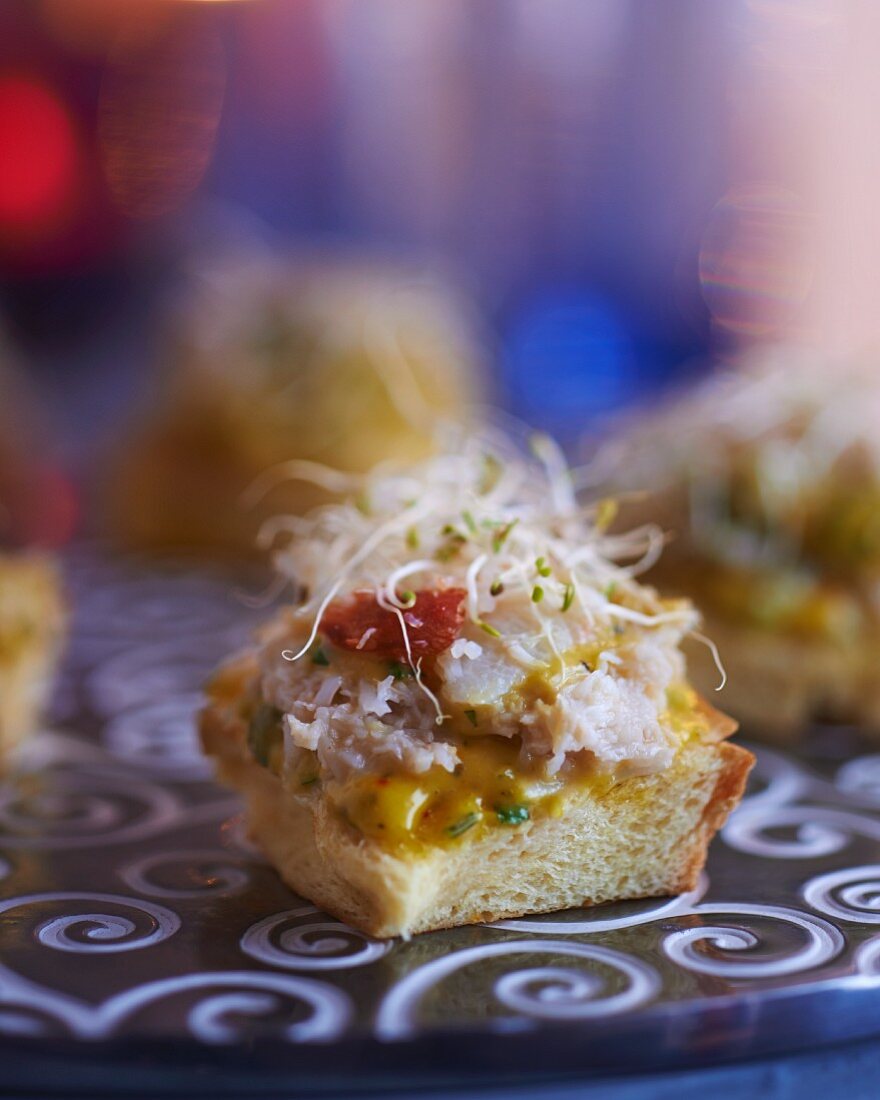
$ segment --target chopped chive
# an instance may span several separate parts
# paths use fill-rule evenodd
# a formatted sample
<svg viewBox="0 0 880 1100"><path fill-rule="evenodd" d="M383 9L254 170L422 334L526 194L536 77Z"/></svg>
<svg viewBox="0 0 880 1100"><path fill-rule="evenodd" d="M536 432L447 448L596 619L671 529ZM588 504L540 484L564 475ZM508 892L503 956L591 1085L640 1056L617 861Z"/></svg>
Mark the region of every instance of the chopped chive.
<svg viewBox="0 0 880 1100"><path fill-rule="evenodd" d="M456 822L447 827L446 831L448 835L454 838L459 837L471 828L478 822L480 816L477 812L472 812L467 814Z"/></svg>
<svg viewBox="0 0 880 1100"><path fill-rule="evenodd" d="M544 594L544 590L540 585L535 585L532 590L531 597L532 602L538 604L543 598Z"/></svg>
<svg viewBox="0 0 880 1100"><path fill-rule="evenodd" d="M388 671L396 681L410 678L414 675L413 671L409 666L397 661L393 661L388 664Z"/></svg>
<svg viewBox="0 0 880 1100"><path fill-rule="evenodd" d="M416 601L416 595L414 591L410 590L404 590L400 595L402 602L408 607L412 607Z"/></svg>
<svg viewBox="0 0 880 1100"><path fill-rule="evenodd" d="M565 584L562 606L562 611L566 612L571 608L575 595L575 586L570 582Z"/></svg>
<svg viewBox="0 0 880 1100"><path fill-rule="evenodd" d="M319 646L312 650L311 660L314 665L325 667L330 665L330 661L323 649Z"/></svg>
<svg viewBox="0 0 880 1100"><path fill-rule="evenodd" d="M490 586L490 595L496 597L504 591L504 587L501 581L496 579Z"/></svg>
<svg viewBox="0 0 880 1100"><path fill-rule="evenodd" d="M371 513L370 503L368 497L364 494L360 494L355 498L354 503L358 511L365 516L369 516Z"/></svg>
<svg viewBox="0 0 880 1100"><path fill-rule="evenodd" d="M406 543L409 548L414 550L419 548L419 537L417 528L413 526L406 531Z"/></svg>
<svg viewBox="0 0 880 1100"><path fill-rule="evenodd" d="M494 537L492 543L493 552L499 553L510 534L519 521L518 518L508 523L504 524Z"/></svg>
<svg viewBox="0 0 880 1100"><path fill-rule="evenodd" d="M500 805L495 807L495 812L499 822L506 825L518 825L530 819L530 814L527 806L520 804L514 804L512 805Z"/></svg>
<svg viewBox="0 0 880 1100"><path fill-rule="evenodd" d="M541 556L535 560L535 568L539 575L546 578L551 575L552 571L551 567L547 565L545 557Z"/></svg>
<svg viewBox="0 0 880 1100"><path fill-rule="evenodd" d="M465 709L464 714L473 726L476 727L478 723L476 710L472 709Z"/></svg>
<svg viewBox="0 0 880 1100"><path fill-rule="evenodd" d="M477 525L472 514L469 510L463 510L462 516L468 529L472 534L476 534L478 530Z"/></svg>
<svg viewBox="0 0 880 1100"><path fill-rule="evenodd" d="M490 624L482 620L479 624L480 628L491 637L500 638L502 633Z"/></svg>
<svg viewBox="0 0 880 1100"><path fill-rule="evenodd" d="M607 599L612 600L615 594L617 587L617 581L612 581L604 588L603 593Z"/></svg>

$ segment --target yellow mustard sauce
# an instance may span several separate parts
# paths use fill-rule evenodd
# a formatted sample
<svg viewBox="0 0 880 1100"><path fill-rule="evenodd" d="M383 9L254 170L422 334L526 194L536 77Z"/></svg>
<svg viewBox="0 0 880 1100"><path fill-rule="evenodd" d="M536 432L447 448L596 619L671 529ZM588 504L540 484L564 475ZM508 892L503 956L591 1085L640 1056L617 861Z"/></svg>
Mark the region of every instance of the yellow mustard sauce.
<svg viewBox="0 0 880 1100"><path fill-rule="evenodd" d="M600 770L591 754L583 753L571 758L555 776L546 775L543 762L522 760L520 737L506 738L478 732L480 707L469 713L477 716L476 726L470 733L453 736L461 763L453 774L437 766L421 776L387 775L362 775L341 786L328 788L327 794L346 820L359 832L392 850L416 852L428 846L447 846L465 842L485 834L491 828L519 828L533 820L562 816L567 793L588 791L600 799L620 783L612 774ZM682 744L705 735L711 722L694 690L683 684L670 688L661 721ZM522 691L527 699L553 700L559 671L550 666L523 679ZM568 666L573 659L590 661L584 646L563 655L561 666ZM602 646L592 646L595 662Z"/></svg>
<svg viewBox="0 0 880 1100"><path fill-rule="evenodd" d="M539 817L560 816L563 805L562 792L570 782L588 783L603 791L614 785L610 777L590 774L591 769L567 770L566 775L548 776L537 766L524 765L520 759L521 739L484 735L454 737L461 763L453 774L438 766L419 776L361 776L328 793L347 821L368 837L392 849L417 850L425 846L452 845L482 834L489 828L518 828Z"/></svg>

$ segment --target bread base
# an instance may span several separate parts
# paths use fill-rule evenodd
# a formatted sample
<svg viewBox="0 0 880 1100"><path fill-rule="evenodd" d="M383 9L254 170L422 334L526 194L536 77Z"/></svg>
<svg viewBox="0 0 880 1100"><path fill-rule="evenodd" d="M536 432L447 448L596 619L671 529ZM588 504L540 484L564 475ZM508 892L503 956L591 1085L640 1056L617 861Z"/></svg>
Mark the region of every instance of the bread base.
<svg viewBox="0 0 880 1100"><path fill-rule="evenodd" d="M7 761L12 751L32 731L49 696L62 640L66 618L58 571L51 560L36 554L2 554L0 558L0 766Z"/></svg>
<svg viewBox="0 0 880 1100"><path fill-rule="evenodd" d="M318 788L291 795L278 777L252 760L243 745L244 730L231 708L213 704L203 711L201 725L205 751L217 757L219 778L244 794L250 832L288 885L332 915L376 937L410 936L424 931L605 902L676 894L692 889L705 862L709 841L741 797L754 757L744 749L724 742L690 742L681 749L673 765L661 774L624 780L602 796L588 789L572 789L561 817L540 818L514 828L495 828L453 846L429 848L417 854L396 855L358 833L337 814Z"/></svg>
<svg viewBox="0 0 880 1100"><path fill-rule="evenodd" d="M693 642L686 644L689 675L695 687L742 723L749 732L780 743L793 742L801 738L807 725L816 720L857 725L869 729L880 730L880 693L877 675L878 652L873 646L845 647L825 640L800 638L728 623L707 616L702 630L717 644L727 675L727 684L716 694L719 672L706 648Z"/></svg>

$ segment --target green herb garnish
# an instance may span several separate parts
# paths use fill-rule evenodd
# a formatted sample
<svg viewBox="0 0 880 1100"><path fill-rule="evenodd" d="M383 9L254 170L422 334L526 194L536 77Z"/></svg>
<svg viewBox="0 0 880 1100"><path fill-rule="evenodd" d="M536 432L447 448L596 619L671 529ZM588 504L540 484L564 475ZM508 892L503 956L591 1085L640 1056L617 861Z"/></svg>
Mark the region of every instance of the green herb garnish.
<svg viewBox="0 0 880 1100"><path fill-rule="evenodd" d="M535 568L539 575L546 578L551 575L552 569L548 564L547 566L545 557L542 556L537 558L535 564Z"/></svg>
<svg viewBox="0 0 880 1100"><path fill-rule="evenodd" d="M417 527L413 526L406 531L406 545L413 550L418 549L420 542Z"/></svg>
<svg viewBox="0 0 880 1100"><path fill-rule="evenodd" d="M248 727L247 740L250 751L255 760L264 767L268 767L270 753L273 747L281 742L283 734L281 722L283 714L279 709L262 701L254 712Z"/></svg>
<svg viewBox="0 0 880 1100"><path fill-rule="evenodd" d="M326 667L330 665L330 661L323 649L319 646L312 650L311 659L312 663L319 666Z"/></svg>
<svg viewBox="0 0 880 1100"><path fill-rule="evenodd" d="M463 712L465 716L474 727L478 725L477 713L475 709L467 709Z"/></svg>
<svg viewBox="0 0 880 1100"><path fill-rule="evenodd" d="M469 510L463 510L462 516L468 529L472 534L476 534L478 530L477 525L472 514Z"/></svg>
<svg viewBox="0 0 880 1100"><path fill-rule="evenodd" d="M485 621L481 621L479 624L480 628L486 633L492 637L499 638L502 636L500 631Z"/></svg>
<svg viewBox="0 0 880 1100"><path fill-rule="evenodd" d="M504 586L500 580L496 580L492 582L490 589L490 595L496 597L501 594L504 590Z"/></svg>
<svg viewBox="0 0 880 1100"><path fill-rule="evenodd" d="M414 674L412 669L409 666L397 661L393 661L388 664L388 670L395 680L400 680L412 678Z"/></svg>
<svg viewBox="0 0 880 1100"><path fill-rule="evenodd" d="M606 598L610 600L613 599L617 589L617 581L612 581L604 588L603 593Z"/></svg>
<svg viewBox="0 0 880 1100"><path fill-rule="evenodd" d="M462 835L475 825L480 820L480 814L476 812L472 812L467 814L456 822L446 828L446 833L451 837L456 838Z"/></svg>
<svg viewBox="0 0 880 1100"><path fill-rule="evenodd" d="M515 826L521 824L530 819L528 806L521 804L495 806L495 811L498 821L503 824Z"/></svg>
<svg viewBox="0 0 880 1100"><path fill-rule="evenodd" d="M535 585L532 590L531 599L533 603L540 603L544 595L544 590L540 585Z"/></svg>
<svg viewBox="0 0 880 1100"><path fill-rule="evenodd" d="M565 584L561 612L566 612L571 608L575 595L575 587L571 582Z"/></svg>

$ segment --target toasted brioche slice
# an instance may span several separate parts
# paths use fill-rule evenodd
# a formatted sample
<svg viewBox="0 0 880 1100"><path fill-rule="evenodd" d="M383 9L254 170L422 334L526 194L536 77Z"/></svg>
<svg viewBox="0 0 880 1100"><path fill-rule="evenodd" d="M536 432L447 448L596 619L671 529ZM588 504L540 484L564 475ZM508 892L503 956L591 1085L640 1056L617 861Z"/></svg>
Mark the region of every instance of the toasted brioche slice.
<svg viewBox="0 0 880 1100"><path fill-rule="evenodd" d="M685 742L670 768L653 775L626 779L609 788L575 787L567 793L561 815L530 821L516 829L494 829L454 846L430 847L414 853L393 851L355 831L330 804L320 786L290 790L278 776L252 759L235 686L245 684L249 674L247 657L221 671L221 682L201 716L203 749L216 760L219 778L244 794L250 831L289 886L338 918L376 937L409 936L423 931L610 901L677 894L694 887L706 858L708 844L742 794L754 758L747 750L722 740L732 731L730 721L720 715L710 736Z"/></svg>
<svg viewBox="0 0 880 1100"><path fill-rule="evenodd" d="M32 730L47 699L64 632L65 614L59 574L51 560L36 554L0 554L0 764L17 744Z"/></svg>

